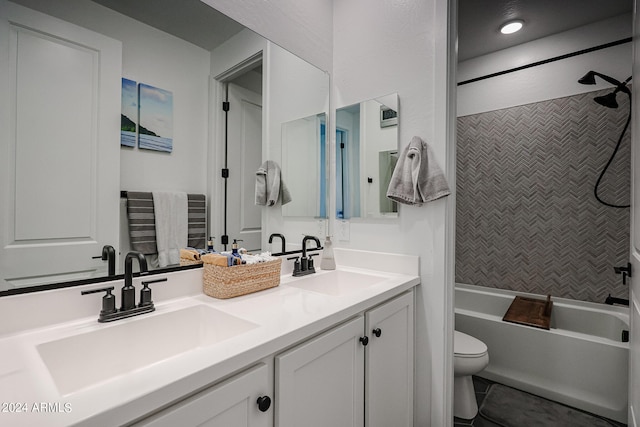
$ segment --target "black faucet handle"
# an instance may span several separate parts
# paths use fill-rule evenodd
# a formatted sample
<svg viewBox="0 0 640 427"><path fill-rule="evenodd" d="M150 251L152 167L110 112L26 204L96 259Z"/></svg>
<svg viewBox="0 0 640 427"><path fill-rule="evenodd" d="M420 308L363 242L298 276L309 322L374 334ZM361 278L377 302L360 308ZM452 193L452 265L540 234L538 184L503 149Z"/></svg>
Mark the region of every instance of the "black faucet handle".
<svg viewBox="0 0 640 427"><path fill-rule="evenodd" d="M107 294L108 294L115 289L114 288L113 286L109 286L111 287L107 287L89 290L85 290L81 291L81 294L84 295L96 293L101 292L107 292Z"/></svg>
<svg viewBox="0 0 640 427"><path fill-rule="evenodd" d="M301 265L299 257L293 256L295 257L288 257L287 260L294 260L294 266L293 275L296 276L301 270Z"/></svg>
<svg viewBox="0 0 640 427"><path fill-rule="evenodd" d="M318 255L318 253L308 254L308 267L307 265L308 270L311 270L315 272L313 257Z"/></svg>
<svg viewBox="0 0 640 427"><path fill-rule="evenodd" d="M140 291L140 296L139 303L138 307L153 306L152 296L152 292L148 285L161 282L166 282L168 278L160 278L158 279L150 280L146 281L142 281L141 283L143 287Z"/></svg>
<svg viewBox="0 0 640 427"><path fill-rule="evenodd" d="M169 279L165 278L161 278L157 279L145 281L143 281L140 283L144 286L146 286L150 284L162 282L165 282Z"/></svg>
<svg viewBox="0 0 640 427"><path fill-rule="evenodd" d="M115 289L112 285L111 287L107 287L89 290L81 291L81 294L84 295L102 292L106 292L102 299L102 310L100 311L100 315L99 320L103 318L106 315L114 313L117 311L115 307L115 296L111 292Z"/></svg>

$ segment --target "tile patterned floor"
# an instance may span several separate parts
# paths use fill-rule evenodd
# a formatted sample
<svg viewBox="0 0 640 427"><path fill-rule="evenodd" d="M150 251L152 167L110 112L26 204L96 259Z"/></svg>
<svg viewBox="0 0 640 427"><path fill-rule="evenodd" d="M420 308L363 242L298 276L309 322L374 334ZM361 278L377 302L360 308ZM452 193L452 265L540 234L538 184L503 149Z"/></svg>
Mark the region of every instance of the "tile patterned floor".
<svg viewBox="0 0 640 427"><path fill-rule="evenodd" d="M470 420L454 418L454 427L502 427L482 417L478 414L474 419ZM483 378L474 376L473 379L476 395L476 399L480 408L489 388L494 382ZM621 427L625 427L626 425L609 420L612 426Z"/></svg>

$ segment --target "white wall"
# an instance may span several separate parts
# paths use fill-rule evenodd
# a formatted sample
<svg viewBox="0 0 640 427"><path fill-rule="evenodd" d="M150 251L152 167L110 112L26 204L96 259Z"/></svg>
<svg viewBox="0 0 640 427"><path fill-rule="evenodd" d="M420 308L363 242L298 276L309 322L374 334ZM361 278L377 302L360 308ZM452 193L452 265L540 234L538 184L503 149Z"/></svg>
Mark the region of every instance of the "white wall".
<svg viewBox="0 0 640 427"><path fill-rule="evenodd" d="M440 164L447 173L451 185L454 190L454 169L450 167L452 155L447 138L447 86L448 64L447 48L448 2L444 0L430 0L418 2L375 1L375 8L369 0L342 0L334 2L334 44L333 103L337 108L394 92L398 93L401 113L399 133L401 150L416 134L430 143ZM399 220L391 222L351 222L349 243L338 242L336 246L419 255L422 284L417 292L416 393L416 426L440 426L451 425L452 354L451 331L453 257L447 239L452 240L453 200L451 196L420 207L399 206Z"/></svg>
<svg viewBox="0 0 640 427"><path fill-rule="evenodd" d="M631 42L613 47L522 70L464 85L458 87L458 117L588 92L612 86L597 77L597 85L581 85L576 81L590 70L599 72L622 81L631 75L631 65L632 49ZM585 49L630 37L631 37L632 14L626 14L599 22L462 62L458 66L458 78L459 82Z"/></svg>
<svg viewBox="0 0 640 427"><path fill-rule="evenodd" d="M201 0L214 8L298 56L313 64L323 70L330 71L332 67L332 0L276 0L255 2L255 0Z"/></svg>

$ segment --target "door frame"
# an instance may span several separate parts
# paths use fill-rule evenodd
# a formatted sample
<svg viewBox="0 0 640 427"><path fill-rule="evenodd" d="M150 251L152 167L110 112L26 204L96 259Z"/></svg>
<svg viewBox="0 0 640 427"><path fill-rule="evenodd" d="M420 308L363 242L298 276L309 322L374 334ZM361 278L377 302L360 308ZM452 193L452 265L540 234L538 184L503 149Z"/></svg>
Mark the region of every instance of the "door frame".
<svg viewBox="0 0 640 427"><path fill-rule="evenodd" d="M629 351L629 364L628 417L627 423L631 427L640 427L640 391L637 386L640 381L638 377L640 373L640 331L638 327L640 323L640 281L637 276L640 272L640 176L637 172L637 166L640 162L640 115L638 98L640 94L640 86L633 84L632 89L632 96L631 151L631 209L630 213L629 258L634 274L629 283L629 328L630 332ZM632 42L633 61L632 66L632 77L636 79L640 78L638 71L640 64L640 46L636 37L640 29L640 14L635 6L634 0L633 21L634 32Z"/></svg>
<svg viewBox="0 0 640 427"><path fill-rule="evenodd" d="M444 333L444 360L443 407L439 409L443 415L444 421L453 423L454 379L455 280L456 214L456 173L457 115L457 68L458 0L436 1L436 18L448 23L445 31L439 32L445 39L442 43L446 49L436 49L436 64L442 64L436 67L436 81L442 81L447 83L435 93L444 103L445 108L436 109L436 123L441 120L446 125L437 128L443 131L442 137L447 141L446 148L446 178L451 189L451 194L446 198L445 211L445 283L444 302L445 306Z"/></svg>
<svg viewBox="0 0 640 427"><path fill-rule="evenodd" d="M221 172L225 165L226 146L225 141L226 128L225 119L225 112L222 107L223 102L226 101L227 86L230 81L242 74L256 67L259 63L263 63L264 51L260 50L210 79L209 109L211 113L210 120L210 146L208 164L214 166L210 168L207 173L209 200L208 208L210 217L208 235L215 236L222 236L225 232L225 179L221 177ZM265 72L262 79L263 86L262 97L263 110L262 117L263 123L262 127L263 149L264 153L265 124ZM222 242L218 240L215 245L219 248ZM262 221L263 231L265 223L264 217Z"/></svg>

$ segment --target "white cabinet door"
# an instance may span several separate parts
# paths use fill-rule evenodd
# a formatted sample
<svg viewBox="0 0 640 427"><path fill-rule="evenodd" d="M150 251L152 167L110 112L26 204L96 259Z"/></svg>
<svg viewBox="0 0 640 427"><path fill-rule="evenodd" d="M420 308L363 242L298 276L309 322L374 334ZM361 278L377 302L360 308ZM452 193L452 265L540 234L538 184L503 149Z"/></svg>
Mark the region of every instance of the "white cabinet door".
<svg viewBox="0 0 640 427"><path fill-rule="evenodd" d="M413 293L410 292L366 313L366 334L370 339L366 351L366 388L365 395L366 407L365 426L370 427L409 427L413 425L413 398L414 322Z"/></svg>
<svg viewBox="0 0 640 427"><path fill-rule="evenodd" d="M174 405L155 415L136 424L137 427L187 427L191 426L214 427L267 427L272 426L273 421L271 405L267 408L265 402L260 410L257 399L267 397L271 400L272 394L268 391L269 385L269 370L265 364L261 364L244 373L240 374L221 384L201 392Z"/></svg>
<svg viewBox="0 0 640 427"><path fill-rule="evenodd" d="M5 280L12 287L87 277L104 268L105 263L91 258L102 254L102 245L108 244L119 250L119 190L121 79L122 45L119 41L4 0L0 0L0 123L0 247L0 281Z"/></svg>
<svg viewBox="0 0 640 427"><path fill-rule="evenodd" d="M364 347L360 341L364 326L364 317L359 317L320 336L296 347L276 357L276 425L280 427L343 427L356 426L360 427L364 425Z"/></svg>

